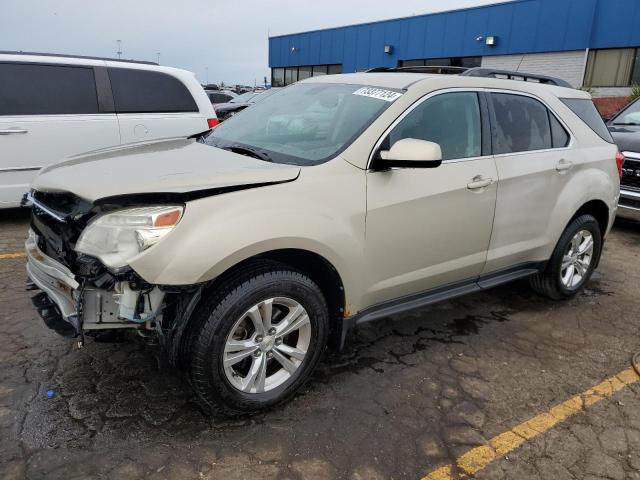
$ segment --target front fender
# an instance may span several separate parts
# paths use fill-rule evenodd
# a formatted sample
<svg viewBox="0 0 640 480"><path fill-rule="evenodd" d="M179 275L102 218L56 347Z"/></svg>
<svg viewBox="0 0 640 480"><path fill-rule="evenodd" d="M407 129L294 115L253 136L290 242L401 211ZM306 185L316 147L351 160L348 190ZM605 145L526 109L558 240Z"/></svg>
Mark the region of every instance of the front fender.
<svg viewBox="0 0 640 480"><path fill-rule="evenodd" d="M130 265L144 280L152 284L175 285L190 285L211 280L242 261L267 252L284 249L301 249L320 255L332 264L342 278L347 297L358 298L362 289L357 272L363 270L364 258L365 181L364 172L342 161L340 168L326 169L314 167L297 181L200 199L187 203L184 215L178 226L158 244L134 259Z"/></svg>

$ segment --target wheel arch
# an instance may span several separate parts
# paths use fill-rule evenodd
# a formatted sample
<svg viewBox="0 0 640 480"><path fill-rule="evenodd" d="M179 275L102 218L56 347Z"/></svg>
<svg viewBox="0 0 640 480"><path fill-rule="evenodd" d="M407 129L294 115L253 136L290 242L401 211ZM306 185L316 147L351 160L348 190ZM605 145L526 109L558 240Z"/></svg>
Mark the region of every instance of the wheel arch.
<svg viewBox="0 0 640 480"><path fill-rule="evenodd" d="M605 202L599 199L595 199L586 202L574 213L569 222L570 223L576 218L585 214L590 214L597 220L603 240L609 224L610 216L609 208Z"/></svg>
<svg viewBox="0 0 640 480"><path fill-rule="evenodd" d="M334 265L328 259L316 252L299 248L283 248L262 252L241 260L227 268L220 274L214 278L201 284L195 292L189 292L190 298L189 307L185 306L183 314L173 320L174 324L170 328L175 332L171 339L171 363L178 366L182 365L187 346L185 342L189 336L188 332L194 327L193 314L201 306L203 294L207 291L215 290L219 285L231 280L238 274L243 271L281 265L304 274L317 284L324 296L329 309L330 329L329 345L334 349L339 350L342 345L346 313L346 302L345 287L342 277Z"/></svg>

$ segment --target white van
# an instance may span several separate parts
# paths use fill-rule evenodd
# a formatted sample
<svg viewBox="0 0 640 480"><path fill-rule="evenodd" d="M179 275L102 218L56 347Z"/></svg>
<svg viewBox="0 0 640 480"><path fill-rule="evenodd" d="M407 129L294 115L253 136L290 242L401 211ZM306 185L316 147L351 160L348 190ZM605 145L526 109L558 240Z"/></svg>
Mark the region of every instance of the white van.
<svg viewBox="0 0 640 480"><path fill-rule="evenodd" d="M0 208L19 206L22 197L39 170L68 156L122 144L173 137L184 137L207 131L218 123L213 107L202 87L191 72L150 63L46 54L0 52Z"/></svg>

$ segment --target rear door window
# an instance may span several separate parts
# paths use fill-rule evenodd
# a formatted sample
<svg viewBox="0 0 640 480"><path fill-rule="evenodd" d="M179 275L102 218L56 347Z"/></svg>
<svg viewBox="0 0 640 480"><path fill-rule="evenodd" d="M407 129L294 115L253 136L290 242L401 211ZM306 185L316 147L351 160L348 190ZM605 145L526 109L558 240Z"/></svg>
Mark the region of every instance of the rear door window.
<svg viewBox="0 0 640 480"><path fill-rule="evenodd" d="M542 103L532 98L520 95L497 93L492 93L491 96L494 110L493 147L494 154L504 154L540 150L552 148L552 136L548 110Z"/></svg>
<svg viewBox="0 0 640 480"><path fill-rule="evenodd" d="M585 123L599 136L608 143L615 143L610 133L592 101L589 99L583 99L561 98L560 100L566 105Z"/></svg>
<svg viewBox="0 0 640 480"><path fill-rule="evenodd" d="M109 76L113 93L116 113L148 113L197 112L198 108L193 98L185 85L178 79L165 73L152 71L122 68L108 68Z"/></svg>
<svg viewBox="0 0 640 480"><path fill-rule="evenodd" d="M93 68L58 65L49 65L22 63L0 63L0 115L51 115L74 114L92 114L99 113L97 94Z"/></svg>

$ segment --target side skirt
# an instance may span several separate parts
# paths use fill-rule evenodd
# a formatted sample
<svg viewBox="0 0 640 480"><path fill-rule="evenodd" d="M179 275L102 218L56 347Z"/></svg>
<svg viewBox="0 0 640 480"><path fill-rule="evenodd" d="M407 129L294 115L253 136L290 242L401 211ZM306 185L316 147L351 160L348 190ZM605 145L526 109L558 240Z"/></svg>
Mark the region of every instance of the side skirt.
<svg viewBox="0 0 640 480"><path fill-rule="evenodd" d="M343 348L347 332L358 325L383 318L418 309L440 302L487 289L519 279L531 276L544 270L547 262L528 262L516 266L483 275L477 278L457 282L433 289L387 301L367 308L349 318L344 320L340 345L340 349Z"/></svg>

